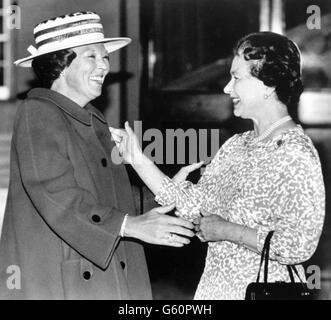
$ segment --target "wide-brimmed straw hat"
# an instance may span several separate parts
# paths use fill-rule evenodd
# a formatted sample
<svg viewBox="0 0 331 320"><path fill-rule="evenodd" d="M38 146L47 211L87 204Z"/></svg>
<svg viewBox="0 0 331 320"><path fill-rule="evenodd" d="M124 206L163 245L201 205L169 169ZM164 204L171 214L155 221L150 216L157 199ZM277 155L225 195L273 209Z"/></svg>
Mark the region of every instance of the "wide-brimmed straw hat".
<svg viewBox="0 0 331 320"><path fill-rule="evenodd" d="M15 65L23 67L31 67L31 63L33 59L42 55L60 50L91 44L100 43L104 43L106 49L108 53L115 51L125 46L131 42L131 38L105 38L104 35L103 28L99 15L93 12L76 12L44 21L38 24L34 29L35 47L31 45L27 50L31 55L22 59L20 59L14 62Z"/></svg>

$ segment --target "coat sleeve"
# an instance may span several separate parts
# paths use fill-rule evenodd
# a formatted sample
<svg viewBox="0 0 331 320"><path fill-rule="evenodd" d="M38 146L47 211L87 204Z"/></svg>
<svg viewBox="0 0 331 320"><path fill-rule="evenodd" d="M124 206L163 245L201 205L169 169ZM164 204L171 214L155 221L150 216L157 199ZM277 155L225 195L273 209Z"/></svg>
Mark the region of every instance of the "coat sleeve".
<svg viewBox="0 0 331 320"><path fill-rule="evenodd" d="M59 110L52 105L36 100L27 100L23 104L15 124L13 140L17 153L21 178L24 187L34 207L51 230L71 247L93 263L104 269L108 266L119 239L119 231L125 214L114 207L100 205L97 200L89 191L78 185L74 175L74 168L68 156L68 134L63 116Z"/></svg>

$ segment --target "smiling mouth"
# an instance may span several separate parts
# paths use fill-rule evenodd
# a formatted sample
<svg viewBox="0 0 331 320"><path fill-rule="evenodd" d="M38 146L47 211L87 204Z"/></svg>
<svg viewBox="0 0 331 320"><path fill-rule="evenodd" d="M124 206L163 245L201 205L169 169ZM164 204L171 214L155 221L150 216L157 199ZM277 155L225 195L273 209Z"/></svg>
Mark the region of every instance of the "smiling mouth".
<svg viewBox="0 0 331 320"><path fill-rule="evenodd" d="M103 82L105 77L103 76L91 76L90 79L91 80L95 82L99 85L102 86Z"/></svg>

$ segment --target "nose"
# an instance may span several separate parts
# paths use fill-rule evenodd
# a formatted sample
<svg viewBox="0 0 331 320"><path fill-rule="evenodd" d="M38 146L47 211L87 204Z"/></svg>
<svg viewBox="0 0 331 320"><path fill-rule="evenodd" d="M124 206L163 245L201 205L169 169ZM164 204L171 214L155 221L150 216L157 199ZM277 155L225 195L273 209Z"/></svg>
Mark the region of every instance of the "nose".
<svg viewBox="0 0 331 320"><path fill-rule="evenodd" d="M108 60L106 60L102 57L100 57L97 62L97 68L103 69L104 70L108 70L110 67Z"/></svg>
<svg viewBox="0 0 331 320"><path fill-rule="evenodd" d="M223 90L225 94L230 94L232 90L232 79L231 79L224 88Z"/></svg>

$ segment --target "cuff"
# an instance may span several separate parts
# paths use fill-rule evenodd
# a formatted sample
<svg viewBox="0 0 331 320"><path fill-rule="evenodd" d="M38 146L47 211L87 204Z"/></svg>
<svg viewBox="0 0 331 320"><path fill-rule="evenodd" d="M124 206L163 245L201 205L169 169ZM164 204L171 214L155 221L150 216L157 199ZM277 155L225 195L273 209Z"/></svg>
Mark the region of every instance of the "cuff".
<svg viewBox="0 0 331 320"><path fill-rule="evenodd" d="M120 237L124 237L124 233L127 220L128 216L128 215L127 213L124 217L121 227L119 234Z"/></svg>

